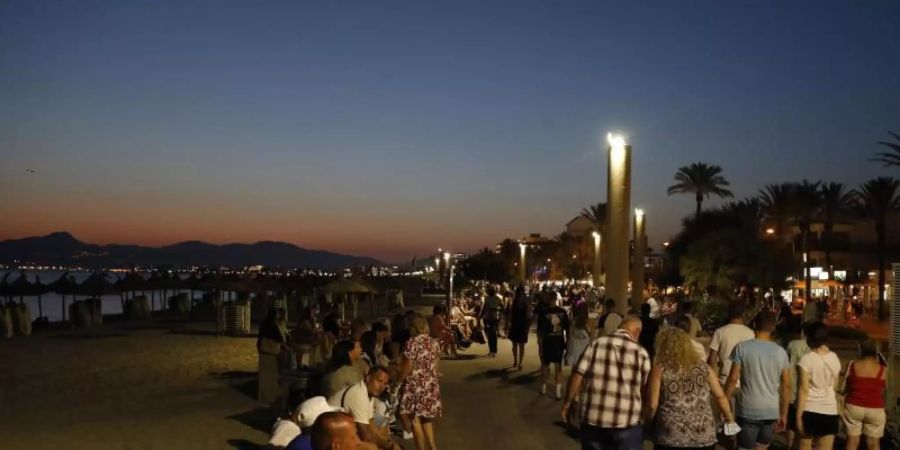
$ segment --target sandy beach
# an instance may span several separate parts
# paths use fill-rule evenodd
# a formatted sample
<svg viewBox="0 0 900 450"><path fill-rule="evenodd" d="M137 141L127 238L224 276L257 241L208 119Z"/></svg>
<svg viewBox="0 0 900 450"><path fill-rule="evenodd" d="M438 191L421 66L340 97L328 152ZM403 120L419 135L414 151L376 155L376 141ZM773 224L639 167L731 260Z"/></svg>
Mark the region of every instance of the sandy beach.
<svg viewBox="0 0 900 450"><path fill-rule="evenodd" d="M150 328L120 325L107 326L90 333L84 330L61 330L41 332L30 337L0 341L0 431L0 448L139 449L218 448L250 448L241 443L265 443L268 422L253 421L267 412L255 399L255 381L256 361L255 338L217 337L202 326L175 325Z"/></svg>

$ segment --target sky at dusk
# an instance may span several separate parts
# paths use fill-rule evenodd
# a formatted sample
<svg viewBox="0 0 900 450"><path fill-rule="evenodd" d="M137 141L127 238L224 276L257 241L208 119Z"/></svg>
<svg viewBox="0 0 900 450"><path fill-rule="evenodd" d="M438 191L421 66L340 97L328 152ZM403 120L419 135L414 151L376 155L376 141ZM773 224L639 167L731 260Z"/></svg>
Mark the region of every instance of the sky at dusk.
<svg viewBox="0 0 900 450"><path fill-rule="evenodd" d="M737 197L753 195L765 184L807 178L856 184L876 176L900 174L868 160L900 122L900 2L776 1L557 2L501 1L394 2L204 1L10 1L0 5L0 240L67 230L86 242L161 245L192 239L217 243L280 240L303 246L402 262L444 248L471 250L534 232L553 236L588 204L606 200L605 133L620 130L633 143L633 206L645 208L653 247L678 232L681 218L693 212L693 197L665 195L676 168L698 161L721 165Z"/></svg>

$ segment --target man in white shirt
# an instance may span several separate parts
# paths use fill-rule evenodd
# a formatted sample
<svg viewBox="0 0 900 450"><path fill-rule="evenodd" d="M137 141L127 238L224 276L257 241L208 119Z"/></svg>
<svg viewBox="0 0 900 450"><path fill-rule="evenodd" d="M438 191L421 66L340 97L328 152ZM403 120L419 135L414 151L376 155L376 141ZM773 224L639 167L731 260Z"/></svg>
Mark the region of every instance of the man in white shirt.
<svg viewBox="0 0 900 450"><path fill-rule="evenodd" d="M692 327L691 317L683 315L675 321L674 326L681 329L690 335ZM695 351L701 360L707 359L705 347L692 336L691 341L693 347Z"/></svg>
<svg viewBox="0 0 900 450"><path fill-rule="evenodd" d="M650 319L659 319L660 315L660 308L659 304L655 298L652 295L644 302L650 305Z"/></svg>
<svg viewBox="0 0 900 450"><path fill-rule="evenodd" d="M724 386L727 380L731 367L732 362L730 357L733 350L736 345L742 342L754 339L755 335L752 329L744 325L744 307L742 303L736 302L729 305L729 323L715 331L709 346L709 351L708 364L715 369L719 369L720 383Z"/></svg>
<svg viewBox="0 0 900 450"><path fill-rule="evenodd" d="M376 424L374 398L382 394L389 382L389 373L385 367L377 366L371 369L363 381L343 389L334 394L328 401L330 405L342 408L353 417L360 436L364 442L369 442L384 450L403 449L391 437L387 426L380 426Z"/></svg>

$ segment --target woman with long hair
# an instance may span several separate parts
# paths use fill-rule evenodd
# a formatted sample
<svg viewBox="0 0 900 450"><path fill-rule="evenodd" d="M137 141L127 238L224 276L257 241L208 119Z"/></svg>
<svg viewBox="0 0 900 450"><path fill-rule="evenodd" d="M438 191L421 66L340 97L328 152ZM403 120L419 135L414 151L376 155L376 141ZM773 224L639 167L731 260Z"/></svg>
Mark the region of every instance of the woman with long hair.
<svg viewBox="0 0 900 450"><path fill-rule="evenodd" d="M524 359L524 350L527 343L532 321L530 303L527 297L523 285L516 288L515 294L511 303L508 314L510 323L508 334L508 338L512 342L513 364L513 369L522 370Z"/></svg>
<svg viewBox="0 0 900 450"><path fill-rule="evenodd" d="M886 383L885 374L886 364L872 340L867 340L859 343L859 350L860 358L849 363L843 389L845 396L845 403L841 418L847 431L846 450L857 450L861 435L865 435L867 450L877 450L884 433L886 421L885 404L885 391Z"/></svg>
<svg viewBox="0 0 900 450"><path fill-rule="evenodd" d="M335 343L332 353L331 358L326 366L325 398L330 398L336 393L346 387L354 385L362 381L362 376L359 371L354 365L357 361L361 359L362 351L359 341L342 340Z"/></svg>
<svg viewBox="0 0 900 450"><path fill-rule="evenodd" d="M817 450L828 450L832 448L839 424L838 405L836 386L840 380L841 364L837 355L827 347L828 334L825 325L820 322L812 322L804 331L810 351L798 361L798 397L796 403L796 420L799 437L799 449L810 450L814 444Z"/></svg>
<svg viewBox="0 0 900 450"><path fill-rule="evenodd" d="M566 362L569 366L574 366L580 358L581 354L590 342L592 338L590 331L588 329L589 309L586 301L582 301L572 306L572 320L569 331L569 337L567 341Z"/></svg>
<svg viewBox="0 0 900 450"><path fill-rule="evenodd" d="M278 379L281 354L287 350L288 335L284 323L285 311L281 308L271 308L264 322L260 325L257 344L259 364L258 389L258 399L266 403L274 402L280 394Z"/></svg>
<svg viewBox="0 0 900 450"><path fill-rule="evenodd" d="M666 327L659 332L656 338L656 354L651 369L648 386L645 412L647 424L655 420L655 449L714 449L717 441L716 424L709 396L714 396L727 423L735 421L729 402L720 384L717 373L701 359L695 350L688 333L676 327Z"/></svg>
<svg viewBox="0 0 900 450"><path fill-rule="evenodd" d="M400 412L411 421L414 441L418 450L437 450L434 432L433 421L442 416L442 406L438 376L438 363L440 359L441 349L440 343L430 336L427 320L421 314L415 314L411 320L410 329L411 337L404 349L403 354L405 358L404 373L405 385L400 400Z"/></svg>

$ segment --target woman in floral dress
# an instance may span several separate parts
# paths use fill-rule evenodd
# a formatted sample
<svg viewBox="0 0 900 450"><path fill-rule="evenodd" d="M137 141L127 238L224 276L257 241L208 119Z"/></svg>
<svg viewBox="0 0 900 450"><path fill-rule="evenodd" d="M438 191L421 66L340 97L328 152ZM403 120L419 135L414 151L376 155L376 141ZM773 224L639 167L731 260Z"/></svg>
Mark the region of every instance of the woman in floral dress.
<svg viewBox="0 0 900 450"><path fill-rule="evenodd" d="M418 450L437 450L432 421L442 416L442 408L438 378L438 370L437 366L441 352L441 344L430 336L427 320L422 315L416 314L413 318L410 327L411 339L407 342L403 352L405 359L404 371L405 377L405 383L400 402L400 412L411 419L415 444Z"/></svg>

